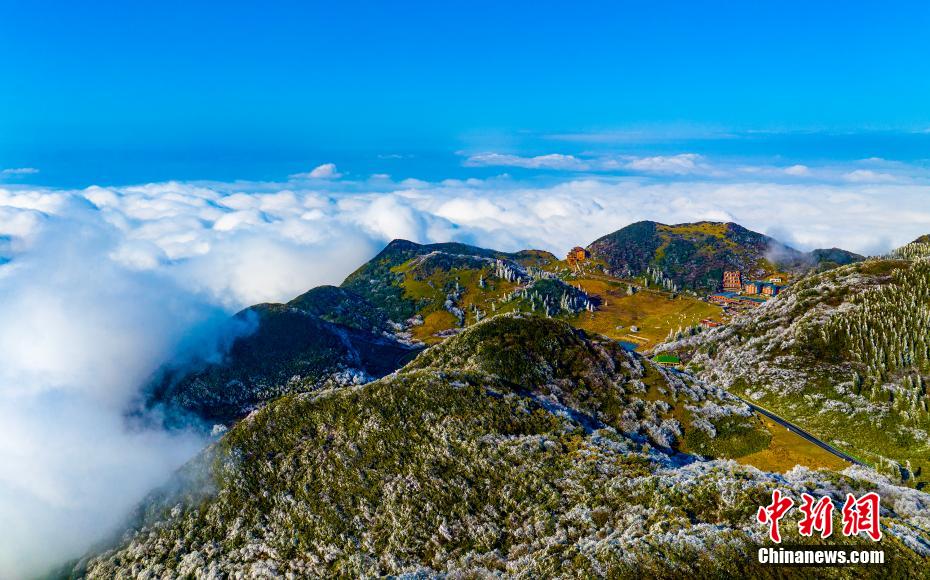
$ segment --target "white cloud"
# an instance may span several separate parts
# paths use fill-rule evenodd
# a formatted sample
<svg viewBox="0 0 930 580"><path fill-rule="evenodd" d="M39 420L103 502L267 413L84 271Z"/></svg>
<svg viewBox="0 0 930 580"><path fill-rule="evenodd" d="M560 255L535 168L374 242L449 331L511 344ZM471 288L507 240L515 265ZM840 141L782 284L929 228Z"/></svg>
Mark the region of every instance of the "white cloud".
<svg viewBox="0 0 930 580"><path fill-rule="evenodd" d="M748 177L776 182L795 183L801 180L817 183L844 182L867 183L883 183L917 181L930 182L930 168L876 158L864 159L847 163L821 165L813 167L801 164L783 166L767 163L750 163L727 159L711 159L696 153L683 153L667 155L591 154L568 154L556 153L531 157L497 153L483 153L467 157L462 164L467 167L495 166L556 171L642 176L666 179L690 177L723 181L741 182Z"/></svg>
<svg viewBox="0 0 930 580"><path fill-rule="evenodd" d="M260 211L251 210L247 211L239 211L232 213L224 214L212 224L214 229L220 231L229 231L243 227L255 226L265 222Z"/></svg>
<svg viewBox="0 0 930 580"><path fill-rule="evenodd" d="M810 168L804 165L800 164L796 164L785 168L784 171L786 174L794 176L809 176L811 173Z"/></svg>
<svg viewBox="0 0 930 580"><path fill-rule="evenodd" d="M574 156L559 154L550 154L532 157L524 157L516 155L493 153L483 153L469 156L465 161L465 165L474 167L487 166L504 166L534 169L547 169L581 171L589 169L590 165Z"/></svg>
<svg viewBox="0 0 930 580"><path fill-rule="evenodd" d="M341 173L337 171L336 165L332 163L326 163L316 167L310 171L305 173L299 173L288 176L292 179L319 179L323 180L336 179L343 177Z"/></svg>
<svg viewBox="0 0 930 580"><path fill-rule="evenodd" d="M884 183L897 181L897 178L893 175L866 169L857 169L844 174L843 177L846 181L861 183Z"/></svg>
<svg viewBox="0 0 930 580"><path fill-rule="evenodd" d="M443 203L434 210L435 214L457 224L480 224L495 220L499 222L507 222L509 216L507 211L490 199L470 195L455 198Z"/></svg>
<svg viewBox="0 0 930 580"><path fill-rule="evenodd" d="M613 172L619 171L649 174L687 174L710 171L710 166L704 163L700 155L692 153L662 156L644 156L616 155L592 157L581 157L573 155L555 153L531 157L497 153L482 153L468 156L463 164L470 167L497 166L547 170Z"/></svg>
<svg viewBox="0 0 930 580"><path fill-rule="evenodd" d="M30 167L22 167L20 168L9 168L0 170L0 176L18 176L33 175L39 173L38 169Z"/></svg>
<svg viewBox="0 0 930 580"><path fill-rule="evenodd" d="M686 174L695 172L699 167L699 163L702 158L700 155L689 153L670 156L657 156L634 158L629 161L626 165L629 169L650 173Z"/></svg>
<svg viewBox="0 0 930 580"><path fill-rule="evenodd" d="M88 206L73 205L68 213L35 224L30 247L15 254L13 261L0 269L0 433L0 553L0 577L21 577L36 574L57 560L77 556L95 540L116 527L127 512L140 497L201 448L203 442L191 434L129 429L122 416L138 385L172 352L181 335L226 314L188 292L179 291L174 282L156 270L130 270L107 257L121 235Z"/></svg>
<svg viewBox="0 0 930 580"><path fill-rule="evenodd" d="M389 194L377 196L369 202L365 203L366 207L357 216L357 223L364 229L374 236L383 239L394 239L399 238L411 240L419 240L425 238L426 224L426 219L423 213L416 210L404 197Z"/></svg>

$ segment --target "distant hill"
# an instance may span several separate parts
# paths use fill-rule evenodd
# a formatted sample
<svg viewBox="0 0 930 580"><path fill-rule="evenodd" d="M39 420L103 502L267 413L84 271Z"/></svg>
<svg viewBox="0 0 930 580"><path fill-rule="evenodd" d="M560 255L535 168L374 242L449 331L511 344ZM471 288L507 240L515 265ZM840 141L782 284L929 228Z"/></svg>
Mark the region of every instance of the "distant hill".
<svg viewBox="0 0 930 580"><path fill-rule="evenodd" d="M394 240L374 258L347 277L342 287L365 297L370 303L377 304L391 320L408 328L413 338L429 343L435 342L489 316L509 312L537 312L545 316L570 317L594 307L588 295L563 279L571 270L548 251L531 250L509 253L453 243L421 245L405 240Z"/></svg>
<svg viewBox="0 0 930 580"><path fill-rule="evenodd" d="M236 337L222 359L168 364L145 392L144 409L161 409L169 423L185 423L190 417L228 425L263 403L287 393L312 391L334 384L361 384L393 372L426 345L438 342L489 316L511 312L527 312L576 322L580 314L598 308L594 300L577 284L569 267L550 253L533 249L509 253L457 243L421 244L395 239L373 258L347 277L340 287L322 286L311 290L285 304L260 304L244 310L235 318L253 323L253 333ZM686 274L697 280L711 276L726 264L748 262L768 247L797 262L799 253L734 224L705 223L677 226L640 222L604 238L591 247L616 248L615 256L626 256L631 264ZM824 258L846 259L841 250L824 251ZM646 255L663 257L653 263L646 262Z"/></svg>
<svg viewBox="0 0 930 580"><path fill-rule="evenodd" d="M667 225L651 221L640 221L593 241L587 248L594 258L602 261L617 275L648 276L667 287L682 289L719 290L724 270L739 270L747 278L759 278L778 272L804 273L820 264L830 267L864 259L858 255L838 249L822 250L804 253L763 234L749 230L735 223L703 222Z"/></svg>
<svg viewBox="0 0 930 580"><path fill-rule="evenodd" d="M808 253L817 269L822 271L853 263L860 262L866 259L864 256L849 251L834 247L829 249L815 249Z"/></svg>
<svg viewBox="0 0 930 580"><path fill-rule="evenodd" d="M595 240L587 248L594 258L604 261L612 271L640 275L653 268L679 288L714 290L719 288L723 272L727 270L739 270L749 277L762 277L782 269L796 268L805 262L804 254L769 237L733 223L699 222L686 224L670 225L649 221L635 223Z"/></svg>

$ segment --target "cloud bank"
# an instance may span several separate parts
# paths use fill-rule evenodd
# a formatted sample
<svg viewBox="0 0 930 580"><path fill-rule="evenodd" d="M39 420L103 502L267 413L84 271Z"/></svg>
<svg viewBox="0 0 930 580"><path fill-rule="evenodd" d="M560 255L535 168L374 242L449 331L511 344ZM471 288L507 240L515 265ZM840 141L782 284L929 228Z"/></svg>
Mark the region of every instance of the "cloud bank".
<svg viewBox="0 0 930 580"><path fill-rule="evenodd" d="M178 338L224 314L221 310L179 289L157 271L133 271L106 257L119 238L119 232L100 221L98 212L88 204L62 197L54 206L59 215L20 208L15 219L0 224L16 233L13 258L0 271L0 500L0 577L13 578L41 573L49 565L81 554L92 542L116 527L131 506L200 448L203 443L191 434L130 430L123 420L123 412L139 384L171 353Z"/></svg>
<svg viewBox="0 0 930 580"><path fill-rule="evenodd" d="M846 166L716 164L702 156L684 155L616 158L621 174L609 174L608 161L562 156L470 158L465 164L515 166L567 172L516 179L504 175L486 179L396 180L384 175L348 181L331 163L279 183L170 182L120 187L62 190L19 185L0 188L0 468L0 577L19 576L77 555L114 528L132 504L204 444L191 434L132 430L122 415L147 376L185 344L209 331L229 314L252 303L287 300L315 285L338 282L394 237L421 242L460 241L503 250L538 248L560 253L642 218L671 223L699 220L729 220L777 236L804 249L837 246L864 253L878 253L930 231L929 182L922 169L873 159ZM574 174L598 165L602 174Z"/></svg>
<svg viewBox="0 0 930 580"><path fill-rule="evenodd" d="M592 154L569 154L555 153L533 156L488 152L465 155L463 165L467 167L507 167L564 172L659 177L667 179L694 179L739 182L749 179L760 179L782 183L910 183L921 182L925 184L930 177L927 166L911 165L874 158L843 164L811 166L800 164L784 165L749 163L736 160L713 160L696 153L681 153L666 155Z"/></svg>

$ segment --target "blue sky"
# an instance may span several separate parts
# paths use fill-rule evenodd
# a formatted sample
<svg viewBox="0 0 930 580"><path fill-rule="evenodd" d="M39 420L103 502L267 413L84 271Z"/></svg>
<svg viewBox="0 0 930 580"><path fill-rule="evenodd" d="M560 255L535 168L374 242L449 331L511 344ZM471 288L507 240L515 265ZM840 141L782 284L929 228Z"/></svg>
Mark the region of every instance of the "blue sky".
<svg viewBox="0 0 930 580"><path fill-rule="evenodd" d="M73 186L178 179L273 179L331 160L352 173L390 172L423 178L480 174L481 169L462 167L461 152L497 151L523 154L578 153L600 148L629 153L657 152L779 157L790 159L882 157L903 160L926 158L930 135L930 7L927 3L787 2L571 2L330 2L0 2L0 168L35 167L30 183Z"/></svg>
<svg viewBox="0 0 930 580"><path fill-rule="evenodd" d="M336 284L395 237L424 243L458 241L509 251L535 247L560 254L642 218L671 224L699 220L734 221L804 250L836 246L867 254L882 253L930 231L930 15L927 3L785 2L459 2L234 2L0 0L0 418L0 499L0 578L38 576L52 561L78 558L203 442L125 430L124 411L147 376L208 323L254 303L286 301L319 284Z"/></svg>

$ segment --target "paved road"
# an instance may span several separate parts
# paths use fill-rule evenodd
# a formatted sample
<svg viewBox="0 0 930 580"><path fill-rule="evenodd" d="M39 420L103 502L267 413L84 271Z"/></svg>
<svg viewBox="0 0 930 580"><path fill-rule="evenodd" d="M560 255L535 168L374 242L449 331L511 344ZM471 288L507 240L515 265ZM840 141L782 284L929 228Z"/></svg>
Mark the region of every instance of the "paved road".
<svg viewBox="0 0 930 580"><path fill-rule="evenodd" d="M755 411L765 416L817 446L842 459L853 464L867 466L868 465L839 450L790 422L755 404L740 397L737 397ZM635 355L645 359L641 353L633 351Z"/></svg>
<svg viewBox="0 0 930 580"><path fill-rule="evenodd" d="M848 462L859 465L865 465L864 463L846 454L814 436L808 432L763 408L743 399L740 399L754 410L767 417L775 422L834 455Z"/></svg>

